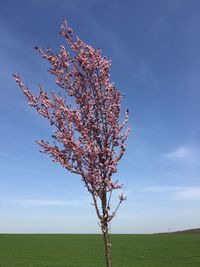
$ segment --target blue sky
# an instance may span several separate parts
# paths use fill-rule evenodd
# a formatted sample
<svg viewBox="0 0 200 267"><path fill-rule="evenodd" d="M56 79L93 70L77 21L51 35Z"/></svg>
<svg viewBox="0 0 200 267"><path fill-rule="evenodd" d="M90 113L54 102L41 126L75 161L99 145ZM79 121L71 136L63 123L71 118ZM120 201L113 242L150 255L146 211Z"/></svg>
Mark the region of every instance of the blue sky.
<svg viewBox="0 0 200 267"><path fill-rule="evenodd" d="M0 12L0 32L1 36L0 49L0 88L0 123L1 127L0 150L0 232L21 233L54 232L77 233L99 233L100 231L90 198L78 176L72 175L58 165L51 162L47 155L41 154L35 141L44 138L48 139L51 129L47 122L28 106L21 92L12 79L12 73L20 72L33 92L37 92L37 86L40 82L47 88L54 88L53 79L46 71L47 65L32 49L36 46L43 48L52 47L55 52L64 41L59 35L61 20L66 17L76 33L82 40L96 48L100 47L105 55L112 60L111 79L125 96L123 107L130 109L130 124L134 128L128 140L126 154L119 166L119 171L116 177L127 186L126 193L128 200L124 203L112 224L112 233L147 233L200 227L200 126L199 122L200 112L200 49L200 2L195 0L143 1L108 1L82 0L14 1L2 1Z"/></svg>

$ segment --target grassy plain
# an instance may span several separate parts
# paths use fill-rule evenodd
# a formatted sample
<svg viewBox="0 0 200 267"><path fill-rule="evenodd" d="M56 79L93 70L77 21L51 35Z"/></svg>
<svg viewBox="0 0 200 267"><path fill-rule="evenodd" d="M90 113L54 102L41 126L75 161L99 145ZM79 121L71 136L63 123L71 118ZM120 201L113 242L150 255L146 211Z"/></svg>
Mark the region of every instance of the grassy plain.
<svg viewBox="0 0 200 267"><path fill-rule="evenodd" d="M104 255L103 244L101 235L55 234L0 234L0 267L104 267ZM113 251L113 267L200 267L200 234L156 234L152 235L111 235Z"/></svg>

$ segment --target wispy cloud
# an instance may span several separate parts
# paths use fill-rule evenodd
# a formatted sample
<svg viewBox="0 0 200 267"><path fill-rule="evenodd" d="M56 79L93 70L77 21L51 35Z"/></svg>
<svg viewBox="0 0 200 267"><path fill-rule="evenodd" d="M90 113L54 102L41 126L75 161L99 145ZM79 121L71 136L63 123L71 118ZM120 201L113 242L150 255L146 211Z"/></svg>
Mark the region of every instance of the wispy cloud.
<svg viewBox="0 0 200 267"><path fill-rule="evenodd" d="M190 159L193 155L193 150L192 152L191 148L185 147L180 147L174 150L175 151L170 152L165 155L166 157L167 158L171 160L181 160Z"/></svg>
<svg viewBox="0 0 200 267"><path fill-rule="evenodd" d="M25 206L77 206L81 204L81 202L77 200L70 200L52 199L42 199L26 198L22 198L24 199L19 199L5 200L2 202L6 203Z"/></svg>
<svg viewBox="0 0 200 267"><path fill-rule="evenodd" d="M166 159L170 161L186 161L192 163L200 163L200 152L198 148L193 146L187 146L185 145L183 146L178 147L173 150L162 155L162 159L163 157L166 161Z"/></svg>
<svg viewBox="0 0 200 267"><path fill-rule="evenodd" d="M181 188L183 187L173 186L150 186L148 187L143 188L143 191L148 192L157 193L168 192L172 192L180 189Z"/></svg>
<svg viewBox="0 0 200 267"><path fill-rule="evenodd" d="M26 163L32 163L32 162L28 160L24 160L23 158L18 157L8 154L9 153L0 152L0 159L1 157L11 160L9 161L14 161L12 160L17 161L18 161Z"/></svg>
<svg viewBox="0 0 200 267"><path fill-rule="evenodd" d="M171 195L173 197L177 199L184 200L195 200L200 199L200 186L162 186L151 186L143 189L143 191L151 193L167 193Z"/></svg>
<svg viewBox="0 0 200 267"><path fill-rule="evenodd" d="M185 188L182 189L182 190L175 192L175 197L179 199L187 199L185 200L189 199L187 200L191 199L198 200L196 199L200 200L200 187L190 187L188 188L183 189Z"/></svg>

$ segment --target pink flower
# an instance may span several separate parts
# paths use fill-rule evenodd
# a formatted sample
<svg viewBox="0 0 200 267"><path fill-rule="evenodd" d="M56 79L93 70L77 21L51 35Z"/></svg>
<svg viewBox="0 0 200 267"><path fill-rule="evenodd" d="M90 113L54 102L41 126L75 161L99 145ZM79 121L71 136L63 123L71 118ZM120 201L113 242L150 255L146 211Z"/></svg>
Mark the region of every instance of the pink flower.
<svg viewBox="0 0 200 267"><path fill-rule="evenodd" d="M127 197L123 195L125 194L121 193L119 196L120 201L128 200L127 199Z"/></svg>
<svg viewBox="0 0 200 267"><path fill-rule="evenodd" d="M129 113L127 109L124 121L120 124L120 108L123 97L115 86L110 80L110 73L111 61L102 55L100 49L95 49L86 44L73 34L73 30L69 26L67 21L64 21L61 30L61 34L67 41L73 53L67 51L64 45L59 46L59 53L53 53L50 48L43 50L37 47L35 48L40 54L42 58L48 61L50 65L49 72L55 76L55 81L62 91L61 93L57 94L52 90L50 94L40 86L39 96L34 96L29 89L24 84L19 74L12 75L28 100L29 105L35 108L38 113L48 120L50 124L56 128L52 135L53 141L52 145L44 141L39 141L38 144L43 148L43 152L50 155L54 162L58 162L64 167L71 172L80 174L88 189L93 191L99 197L105 192L122 188L121 184L112 180L112 175L117 172L117 166L126 149L125 142L131 129L124 130L127 123ZM122 193L119 197L121 201L126 200L125 196Z"/></svg>

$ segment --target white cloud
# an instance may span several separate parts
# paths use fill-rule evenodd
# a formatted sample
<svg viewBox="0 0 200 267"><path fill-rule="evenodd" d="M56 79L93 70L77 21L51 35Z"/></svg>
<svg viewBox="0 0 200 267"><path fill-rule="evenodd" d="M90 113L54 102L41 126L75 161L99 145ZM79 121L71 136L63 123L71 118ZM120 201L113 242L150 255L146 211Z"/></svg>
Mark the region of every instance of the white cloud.
<svg viewBox="0 0 200 267"><path fill-rule="evenodd" d="M144 188L143 191L148 192L157 193L168 192L172 192L180 189L180 187L174 186L151 186Z"/></svg>
<svg viewBox="0 0 200 267"><path fill-rule="evenodd" d="M176 192L175 195L176 198L181 199L192 200L193 199L195 200L200 199L200 187L188 187L190 188L186 188Z"/></svg>
<svg viewBox="0 0 200 267"><path fill-rule="evenodd" d="M194 153L192 149L193 148L187 147L185 147L183 146L178 148L173 151L166 154L165 153L165 157L169 159L170 160L185 160L190 159L192 158Z"/></svg>
<svg viewBox="0 0 200 267"><path fill-rule="evenodd" d="M177 199L184 200L195 200L200 199L200 186L162 186L149 186L151 187L144 188L143 191L151 193L167 193L171 194L171 196Z"/></svg>
<svg viewBox="0 0 200 267"><path fill-rule="evenodd" d="M0 157L2 157L12 161L15 160L13 161L18 161L26 163L31 163L31 161L27 160L25 160L22 158L11 155L7 153L1 152L0 153Z"/></svg>
<svg viewBox="0 0 200 267"><path fill-rule="evenodd" d="M182 146L178 147L172 151L169 152L162 155L162 159L163 159L174 162L184 162L196 164L200 164L200 150L198 147L190 146Z"/></svg>
<svg viewBox="0 0 200 267"><path fill-rule="evenodd" d="M18 205L27 206L78 206L82 203L80 201L76 200L69 200L51 199L39 199L23 198L25 199L20 199L4 200L3 202L5 203Z"/></svg>

